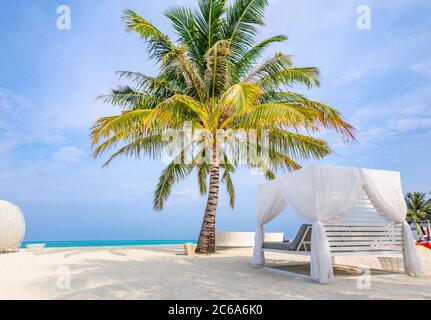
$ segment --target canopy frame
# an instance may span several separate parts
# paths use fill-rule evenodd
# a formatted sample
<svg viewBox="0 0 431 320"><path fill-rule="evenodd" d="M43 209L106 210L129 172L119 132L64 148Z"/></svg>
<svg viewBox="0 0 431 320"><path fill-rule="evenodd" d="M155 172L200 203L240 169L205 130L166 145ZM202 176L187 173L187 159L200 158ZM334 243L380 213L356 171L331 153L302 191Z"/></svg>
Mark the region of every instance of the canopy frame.
<svg viewBox="0 0 431 320"><path fill-rule="evenodd" d="M316 165L307 168L301 169L284 177L269 182L258 187L257 220L258 228L255 238L255 245L252 262L255 267L264 266L265 262L263 245L264 241L264 226L278 216L282 211L288 207L305 220L312 223L311 250L311 272L310 276L313 280L324 283L334 280L332 261L333 253L329 245L325 224L340 221L351 211L363 189L370 200L374 208L384 216L390 223L398 223L401 227L403 238L404 250L403 250L406 273L412 276L419 276L422 272L420 261L409 226L405 220L407 211L401 184L400 172Z"/></svg>

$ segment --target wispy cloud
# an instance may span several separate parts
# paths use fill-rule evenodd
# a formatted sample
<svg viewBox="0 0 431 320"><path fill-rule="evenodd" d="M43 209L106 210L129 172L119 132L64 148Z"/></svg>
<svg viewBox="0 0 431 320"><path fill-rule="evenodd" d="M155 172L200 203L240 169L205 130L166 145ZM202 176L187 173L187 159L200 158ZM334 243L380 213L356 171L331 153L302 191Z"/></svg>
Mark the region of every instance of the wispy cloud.
<svg viewBox="0 0 431 320"><path fill-rule="evenodd" d="M398 132L405 132L418 129L431 128L431 117L429 118L412 118L396 119L390 120L390 128Z"/></svg>
<svg viewBox="0 0 431 320"><path fill-rule="evenodd" d="M186 200L195 200L200 198L200 194L198 189L189 187L190 188L185 188L178 190L174 191L174 195L178 198Z"/></svg>
<svg viewBox="0 0 431 320"><path fill-rule="evenodd" d="M52 157L54 161L71 163L80 162L84 156L85 154L82 150L78 148L73 146L68 146L70 147L65 147L61 148L53 154L53 157Z"/></svg>
<svg viewBox="0 0 431 320"><path fill-rule="evenodd" d="M412 133L419 133L415 131L423 131L431 128L431 105L427 105L427 97L431 92L431 86L425 86L412 91L408 91L403 95L387 102L385 106L375 106L367 108L363 108L356 113L356 120L359 124L359 137L362 144L366 145L373 142L378 143L387 139L392 139Z"/></svg>
<svg viewBox="0 0 431 320"><path fill-rule="evenodd" d="M420 74L426 78L429 79L431 79L431 57L419 63L412 66L412 70Z"/></svg>
<svg viewBox="0 0 431 320"><path fill-rule="evenodd" d="M343 72L334 78L331 82L336 86L345 86L364 79L369 79L383 72L384 68L381 66L369 66L365 67L349 70L351 71Z"/></svg>
<svg viewBox="0 0 431 320"><path fill-rule="evenodd" d="M16 93L12 90L0 87L0 111L3 113L12 111L15 112L21 111L26 109L30 107L30 100Z"/></svg>
<svg viewBox="0 0 431 320"><path fill-rule="evenodd" d="M64 142L64 138L59 132L50 129L48 123L40 123L39 114L34 107L31 100L9 89L0 87L0 150L5 151L14 149L22 145L33 143L52 144L60 144Z"/></svg>

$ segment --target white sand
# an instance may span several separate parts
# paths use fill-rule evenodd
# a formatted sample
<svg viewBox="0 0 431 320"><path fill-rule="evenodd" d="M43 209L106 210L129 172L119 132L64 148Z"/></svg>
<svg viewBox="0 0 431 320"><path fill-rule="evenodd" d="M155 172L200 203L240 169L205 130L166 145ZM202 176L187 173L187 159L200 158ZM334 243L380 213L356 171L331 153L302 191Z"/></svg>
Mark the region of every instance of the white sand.
<svg viewBox="0 0 431 320"><path fill-rule="evenodd" d="M182 246L160 246L155 247L103 248L49 249L39 253L33 253L23 250L16 254L0 255L0 299L198 299L414 299L431 299L431 250L419 248L426 275L420 278L412 278L403 274L377 275L371 277L371 289L361 291L357 286L357 278L338 277L336 283L325 285L316 284L299 278L295 279L261 269L252 268L250 264L251 249L239 249L224 251L212 257L188 257L181 255ZM337 258L337 263L375 268L381 267L376 257L351 257L349 258ZM290 255L267 254L268 261L276 264L308 259ZM71 287L67 289L68 269L71 273L70 281Z"/></svg>

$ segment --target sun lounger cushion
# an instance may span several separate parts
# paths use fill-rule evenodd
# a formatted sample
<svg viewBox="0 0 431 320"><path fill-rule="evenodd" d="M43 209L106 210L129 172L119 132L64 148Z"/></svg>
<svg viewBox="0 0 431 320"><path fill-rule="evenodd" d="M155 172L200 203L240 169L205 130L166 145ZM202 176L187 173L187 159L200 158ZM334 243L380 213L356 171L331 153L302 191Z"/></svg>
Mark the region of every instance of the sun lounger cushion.
<svg viewBox="0 0 431 320"><path fill-rule="evenodd" d="M292 242L288 241L284 241L286 242L265 242L264 245L264 249L281 250L292 251L295 249L292 249Z"/></svg>
<svg viewBox="0 0 431 320"><path fill-rule="evenodd" d="M298 250L298 246L300 245L302 239L304 239L304 241L310 242L311 240L311 232L308 232L308 233L305 238L304 238L304 236L307 230L307 228L311 226L312 225L309 225L305 224L301 226L299 231L295 237L292 241L278 242L264 242L263 248L266 249L279 250L283 250L294 251ZM310 250L310 244L306 244L307 250ZM301 245L300 251L304 251L304 247L302 246Z"/></svg>

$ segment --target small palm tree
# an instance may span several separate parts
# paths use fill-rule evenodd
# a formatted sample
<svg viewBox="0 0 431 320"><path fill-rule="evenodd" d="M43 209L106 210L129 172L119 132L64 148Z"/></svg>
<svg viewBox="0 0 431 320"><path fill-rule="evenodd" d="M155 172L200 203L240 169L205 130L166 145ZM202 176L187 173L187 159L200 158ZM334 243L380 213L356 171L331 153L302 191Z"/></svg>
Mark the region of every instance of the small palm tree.
<svg viewBox="0 0 431 320"><path fill-rule="evenodd" d="M118 75L134 84L115 88L109 95L103 96L106 102L119 106L123 111L119 114L98 119L92 129L92 141L95 157L117 148L105 165L120 155L129 156L159 158L165 151L174 158L162 173L154 194L154 210L162 210L173 186L192 172L197 172L197 182L202 195L208 194L208 198L196 253L215 253L215 225L220 183L224 183L230 199L231 208L235 206L235 191L231 176L240 164L263 171L268 179L274 179L278 170L296 170L301 168L298 159L320 159L330 154L331 150L325 141L311 136L320 129L332 129L339 133L347 142L354 141L354 129L344 120L339 112L327 105L291 91L292 85L301 84L309 88L319 86L319 70L313 67L295 67L291 56L279 52L267 59L262 60L262 56L269 45L287 40L287 36L279 35L257 42L258 27L264 25L264 11L268 4L266 0L236 0L231 3L225 0L199 0L197 10L179 7L165 11L178 38L175 42L145 19L131 10L124 11L123 19L129 31L133 31L147 44L149 55L159 66L159 72L153 77L136 72L122 71ZM167 131L171 137L173 129L181 142L173 144L174 137L166 138ZM232 152L226 152L227 144Z"/></svg>
<svg viewBox="0 0 431 320"><path fill-rule="evenodd" d="M416 221L428 219L430 218L431 210L431 198L426 200L426 193L416 192L408 193L405 197L406 201L408 210L407 215L407 220L412 220Z"/></svg>

